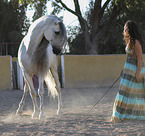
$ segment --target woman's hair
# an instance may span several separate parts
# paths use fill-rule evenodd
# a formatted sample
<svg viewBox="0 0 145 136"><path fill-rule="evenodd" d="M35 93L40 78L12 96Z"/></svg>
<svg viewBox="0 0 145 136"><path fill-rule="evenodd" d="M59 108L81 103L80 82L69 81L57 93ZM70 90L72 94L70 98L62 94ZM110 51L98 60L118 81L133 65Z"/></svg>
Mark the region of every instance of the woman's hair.
<svg viewBox="0 0 145 136"><path fill-rule="evenodd" d="M124 39L126 42L127 44L129 40L131 42L129 43L134 45L135 43L136 38L140 43L141 45L143 43L141 35L137 26L135 22L131 20L128 20L125 24L124 31L129 34L128 36L124 34L122 35L124 35Z"/></svg>

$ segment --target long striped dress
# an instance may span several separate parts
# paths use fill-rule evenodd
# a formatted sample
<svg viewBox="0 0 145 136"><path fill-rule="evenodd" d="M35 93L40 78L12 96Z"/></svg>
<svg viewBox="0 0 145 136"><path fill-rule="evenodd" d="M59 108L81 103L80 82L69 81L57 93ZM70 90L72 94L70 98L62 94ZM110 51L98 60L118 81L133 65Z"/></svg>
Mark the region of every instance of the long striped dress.
<svg viewBox="0 0 145 136"><path fill-rule="evenodd" d="M111 120L113 122L117 122L128 119L132 119L145 120L145 79L145 67L143 63L140 74L141 73L142 80L138 83L135 76L137 69L137 61L138 60L134 59L132 51L127 48L126 49L126 53L128 54L126 63L125 63L121 79L119 88L119 92L118 92L114 103L113 112Z"/></svg>

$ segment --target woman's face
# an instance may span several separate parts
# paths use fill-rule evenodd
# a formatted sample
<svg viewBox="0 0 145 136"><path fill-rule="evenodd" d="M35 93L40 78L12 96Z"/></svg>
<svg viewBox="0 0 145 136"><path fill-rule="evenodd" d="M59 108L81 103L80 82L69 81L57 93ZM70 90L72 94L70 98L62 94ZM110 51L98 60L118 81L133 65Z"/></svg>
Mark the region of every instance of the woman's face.
<svg viewBox="0 0 145 136"><path fill-rule="evenodd" d="M128 26L124 25L124 31L123 32L125 36L127 32L127 27Z"/></svg>
<svg viewBox="0 0 145 136"><path fill-rule="evenodd" d="M124 28L124 32L123 30L124 36L129 36L129 30L127 26L126 25L125 23Z"/></svg>

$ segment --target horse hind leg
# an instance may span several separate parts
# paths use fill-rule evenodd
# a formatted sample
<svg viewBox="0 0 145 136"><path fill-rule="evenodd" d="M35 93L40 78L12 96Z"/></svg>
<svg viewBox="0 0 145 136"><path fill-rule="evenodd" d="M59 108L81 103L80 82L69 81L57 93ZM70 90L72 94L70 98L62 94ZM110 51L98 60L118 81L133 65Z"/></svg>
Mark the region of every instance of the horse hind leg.
<svg viewBox="0 0 145 136"><path fill-rule="evenodd" d="M56 65L54 68L51 68L51 71L54 78L54 80L56 84L56 88L58 95L58 103L57 116L60 112L61 111L62 113L61 109L62 104L61 95L61 89L58 75L57 69Z"/></svg>
<svg viewBox="0 0 145 136"><path fill-rule="evenodd" d="M21 114L22 113L25 102L25 99L29 90L27 83L25 82L24 90L22 98L19 104L19 106L16 112L16 114Z"/></svg>
<svg viewBox="0 0 145 136"><path fill-rule="evenodd" d="M36 95L36 91L35 91L32 79L32 76L28 75L30 74L24 73L24 77L27 84L29 88L30 95L32 99L33 105L33 111L34 111L32 115L32 118L38 117L39 113L39 112L37 104Z"/></svg>

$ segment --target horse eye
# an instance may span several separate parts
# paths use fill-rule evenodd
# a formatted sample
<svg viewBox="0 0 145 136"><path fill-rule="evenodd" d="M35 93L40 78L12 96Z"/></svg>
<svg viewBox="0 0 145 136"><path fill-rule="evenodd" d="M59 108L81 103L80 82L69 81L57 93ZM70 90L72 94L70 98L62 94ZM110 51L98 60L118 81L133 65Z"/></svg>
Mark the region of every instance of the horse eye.
<svg viewBox="0 0 145 136"><path fill-rule="evenodd" d="M59 31L55 31L55 33L57 36L60 32Z"/></svg>

